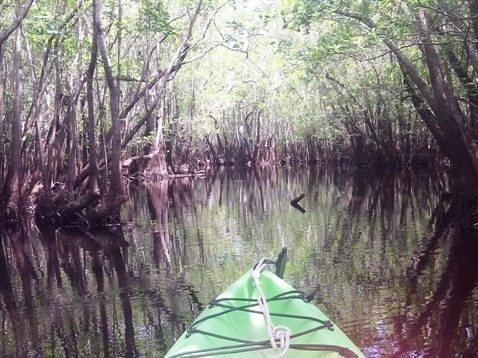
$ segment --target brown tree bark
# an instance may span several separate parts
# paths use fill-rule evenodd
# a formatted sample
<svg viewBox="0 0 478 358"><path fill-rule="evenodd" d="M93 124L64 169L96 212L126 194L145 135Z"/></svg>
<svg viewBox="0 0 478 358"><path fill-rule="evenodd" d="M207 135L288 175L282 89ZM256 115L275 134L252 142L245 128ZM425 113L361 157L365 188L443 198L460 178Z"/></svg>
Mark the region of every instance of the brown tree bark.
<svg viewBox="0 0 478 358"><path fill-rule="evenodd" d="M109 98L111 122L111 131L112 135L111 144L111 149L109 165L110 173L109 177L110 183L104 200L90 211L87 216L88 221L93 222L99 222L118 208L126 201L126 197L124 193L124 186L122 174L121 159L121 127L119 107L119 91L118 84L114 75L106 43L106 35L102 24L103 10L103 0L95 0L93 5L94 9L94 25L96 32L96 36L98 47L102 60L109 92Z"/></svg>
<svg viewBox="0 0 478 358"><path fill-rule="evenodd" d="M4 52L2 46L0 46L0 133L4 133L4 122L5 104L4 100L5 84L6 79L5 76L5 72L3 64ZM4 170L3 172L4 164L4 155L0 155L0 183L4 183ZM4 150L5 144L3 138L0 135L0 150ZM2 188L0 185L0 202L2 198Z"/></svg>
<svg viewBox="0 0 478 358"><path fill-rule="evenodd" d="M93 25L93 31L92 44L90 52L90 60L87 72L87 80L86 84L87 96L87 136L89 145L88 150L88 192L91 194L98 195L99 191L98 186L97 149L95 144L96 142L96 126L95 121L94 98L93 82L94 78L94 74L97 63L98 52L97 27Z"/></svg>
<svg viewBox="0 0 478 358"><path fill-rule="evenodd" d="M8 174L4 186L4 194L6 198L6 215L11 219L16 219L18 216L19 205L21 193L21 188L23 175L21 145L21 125L23 110L22 102L23 92L22 61L21 24L15 29L14 67L13 76L14 90L13 111L11 131L11 161L8 170ZM17 1L17 12L20 16L22 7L20 0Z"/></svg>
<svg viewBox="0 0 478 358"><path fill-rule="evenodd" d="M8 27L3 28L0 32L0 129L0 133L3 133L4 101L4 94L6 77L3 66L4 45L10 36L15 32L14 72L12 80L15 81L14 94L14 112L12 122L12 140L10 144L11 152L11 162L8 168L3 188L2 187L3 198L6 204L6 208L7 214L13 219L17 218L20 195L22 174L21 151L21 131L22 99L23 91L21 79L21 31L19 28L23 20L29 11L34 1L30 0L22 6L22 2L18 0L16 10L16 17ZM18 78L21 82L16 82Z"/></svg>

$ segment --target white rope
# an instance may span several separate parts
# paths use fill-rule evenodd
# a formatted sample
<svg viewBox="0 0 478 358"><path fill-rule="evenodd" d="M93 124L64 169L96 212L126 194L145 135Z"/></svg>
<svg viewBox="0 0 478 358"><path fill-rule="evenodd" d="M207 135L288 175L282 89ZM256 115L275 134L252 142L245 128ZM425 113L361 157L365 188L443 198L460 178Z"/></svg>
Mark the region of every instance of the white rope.
<svg viewBox="0 0 478 358"><path fill-rule="evenodd" d="M277 351L278 348L276 340L279 340L281 352L275 355L268 355L263 353L263 356L270 358L280 358L285 356L289 349L291 330L285 326L274 326L271 319L267 299L261 286L260 277L262 271L267 265L264 258L259 261L251 275L255 286L259 294L257 301L260 308L263 313L264 320L268 331L269 339L272 348Z"/></svg>

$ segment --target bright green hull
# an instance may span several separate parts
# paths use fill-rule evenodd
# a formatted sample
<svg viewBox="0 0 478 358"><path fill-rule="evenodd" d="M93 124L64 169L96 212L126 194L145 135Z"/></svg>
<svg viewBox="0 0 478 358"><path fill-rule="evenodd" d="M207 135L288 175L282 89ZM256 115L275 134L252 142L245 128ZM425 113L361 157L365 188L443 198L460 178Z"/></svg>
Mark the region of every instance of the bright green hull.
<svg viewBox="0 0 478 358"><path fill-rule="evenodd" d="M192 324L193 330L189 335L187 331L181 336L164 358L229 357L252 357L264 358L265 354L269 356L279 355L281 351L275 351L271 348L268 333L262 312L257 304L258 292L251 277L251 270L240 278L215 299L216 304L207 308ZM287 326L291 332L290 347L284 357L318 358L365 357L361 352L339 328L331 323L327 317L315 306L300 298L296 290L272 272L265 270L260 275L261 286L267 298L272 324L276 326ZM343 348L342 352L316 350L321 349L339 350L339 346ZM273 299L273 297L291 291L280 299ZM242 310L237 310L229 307L248 306ZM328 322L325 326L319 320ZM280 316L276 314L285 314L290 316ZM247 299L241 301L235 298ZM328 323L334 328L328 328ZM302 317L289 317L293 315Z"/></svg>

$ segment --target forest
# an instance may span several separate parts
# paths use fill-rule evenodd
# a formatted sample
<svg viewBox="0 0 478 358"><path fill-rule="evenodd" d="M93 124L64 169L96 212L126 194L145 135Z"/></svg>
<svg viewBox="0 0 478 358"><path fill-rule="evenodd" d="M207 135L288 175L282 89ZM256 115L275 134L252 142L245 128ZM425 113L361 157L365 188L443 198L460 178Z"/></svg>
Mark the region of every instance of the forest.
<svg viewBox="0 0 478 358"><path fill-rule="evenodd" d="M125 186L132 181L159 181L181 176L206 175L211 168L223 166L321 165L404 168L422 166L442 168L450 171L452 195L443 195L456 214L473 224L478 221L478 81L478 0L458 1L443 0L403 1L377 0L176 0L172 1L132 0L0 0L0 209L3 222L15 223L25 216L34 216L39 223L58 226L74 223L89 226L114 222L126 197Z"/></svg>

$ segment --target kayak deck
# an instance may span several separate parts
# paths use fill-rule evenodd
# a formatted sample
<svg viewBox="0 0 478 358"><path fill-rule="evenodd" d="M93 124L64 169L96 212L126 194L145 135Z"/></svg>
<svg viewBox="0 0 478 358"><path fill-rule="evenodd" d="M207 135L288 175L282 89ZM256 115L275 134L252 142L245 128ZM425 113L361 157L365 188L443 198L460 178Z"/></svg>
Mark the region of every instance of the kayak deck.
<svg viewBox="0 0 478 358"><path fill-rule="evenodd" d="M182 335L166 355L165 358L228 357L300 357L333 358L344 357L348 358L365 357L362 353L338 327L333 324L318 308L309 302L306 294L296 290L272 272L265 270L260 273L260 291L252 277L252 268L236 281L220 295L210 303L209 307L204 310ZM266 307L261 306L261 290L266 299ZM277 332L279 338L271 339L271 328ZM287 334L287 343L285 348L282 339Z"/></svg>

